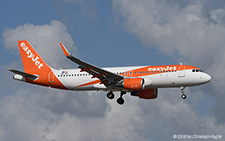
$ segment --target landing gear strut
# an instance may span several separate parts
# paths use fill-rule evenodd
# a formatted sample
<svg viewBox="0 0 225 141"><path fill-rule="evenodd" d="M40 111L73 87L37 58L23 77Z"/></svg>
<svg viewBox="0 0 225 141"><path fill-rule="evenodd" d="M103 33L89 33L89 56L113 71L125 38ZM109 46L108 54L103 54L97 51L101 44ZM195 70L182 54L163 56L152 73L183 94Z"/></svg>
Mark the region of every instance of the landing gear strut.
<svg viewBox="0 0 225 141"><path fill-rule="evenodd" d="M182 93L181 97L182 99L186 99L187 97L185 94L185 87L181 87L180 90L181 88L181 93Z"/></svg>
<svg viewBox="0 0 225 141"><path fill-rule="evenodd" d="M107 93L107 98L112 99L115 97L115 96L112 91L111 91Z"/></svg>
<svg viewBox="0 0 225 141"><path fill-rule="evenodd" d="M124 104L125 101L124 100L122 97L122 96L127 93L123 91L121 91L120 97L117 99L117 103L121 105Z"/></svg>

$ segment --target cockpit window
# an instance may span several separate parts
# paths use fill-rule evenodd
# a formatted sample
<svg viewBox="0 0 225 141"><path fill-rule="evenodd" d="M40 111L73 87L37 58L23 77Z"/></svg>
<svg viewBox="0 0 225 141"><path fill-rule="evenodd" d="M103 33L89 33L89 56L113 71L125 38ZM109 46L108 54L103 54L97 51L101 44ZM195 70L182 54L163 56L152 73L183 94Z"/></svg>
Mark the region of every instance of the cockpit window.
<svg viewBox="0 0 225 141"><path fill-rule="evenodd" d="M192 72L204 72L202 70L198 69L192 69Z"/></svg>

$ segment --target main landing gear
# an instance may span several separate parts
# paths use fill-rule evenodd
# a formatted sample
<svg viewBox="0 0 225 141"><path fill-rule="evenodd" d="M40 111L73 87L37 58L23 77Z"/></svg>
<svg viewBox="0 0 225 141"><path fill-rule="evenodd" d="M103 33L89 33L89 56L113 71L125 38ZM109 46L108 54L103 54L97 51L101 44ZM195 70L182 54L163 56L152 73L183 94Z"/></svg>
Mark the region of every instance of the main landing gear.
<svg viewBox="0 0 225 141"><path fill-rule="evenodd" d="M124 100L122 96L127 93L123 91L122 90L120 96L117 100L117 103L121 105L123 105L125 101ZM107 98L112 99L115 97L115 96L112 91L111 91L107 93Z"/></svg>
<svg viewBox="0 0 225 141"><path fill-rule="evenodd" d="M187 97L185 94L185 87L181 87L180 90L181 88L181 93L182 93L181 97L182 99L186 99Z"/></svg>
<svg viewBox="0 0 225 141"><path fill-rule="evenodd" d="M120 97L117 99L117 103L121 105L124 104L125 101L124 100L122 97L122 96L127 93L123 91L121 91Z"/></svg>

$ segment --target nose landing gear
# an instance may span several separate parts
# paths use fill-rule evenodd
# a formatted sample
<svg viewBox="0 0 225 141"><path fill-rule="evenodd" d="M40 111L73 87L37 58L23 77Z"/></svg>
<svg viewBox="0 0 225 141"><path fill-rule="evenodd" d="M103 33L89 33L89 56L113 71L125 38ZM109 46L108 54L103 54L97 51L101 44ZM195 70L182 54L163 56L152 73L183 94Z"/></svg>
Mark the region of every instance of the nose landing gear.
<svg viewBox="0 0 225 141"><path fill-rule="evenodd" d="M182 93L181 97L182 99L186 99L187 97L185 94L185 87L181 87L180 90L181 88L181 93Z"/></svg>

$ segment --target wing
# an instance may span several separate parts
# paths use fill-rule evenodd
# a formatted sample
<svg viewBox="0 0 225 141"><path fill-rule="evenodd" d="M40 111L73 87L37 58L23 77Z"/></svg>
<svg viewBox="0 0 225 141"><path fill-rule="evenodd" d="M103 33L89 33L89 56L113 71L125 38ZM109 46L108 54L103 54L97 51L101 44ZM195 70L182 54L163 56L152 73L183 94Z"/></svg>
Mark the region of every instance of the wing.
<svg viewBox="0 0 225 141"><path fill-rule="evenodd" d="M123 76L119 75L116 74L111 72L98 67L85 62L71 55L62 43L60 43L61 46L64 53L67 58L76 63L80 66L78 66L81 70L81 72L84 71L94 76L91 78L96 78L96 76L99 80L100 78L101 83L102 83L107 87L111 85L115 85L118 82L124 78Z"/></svg>

